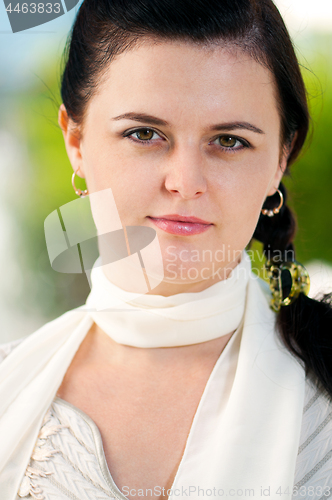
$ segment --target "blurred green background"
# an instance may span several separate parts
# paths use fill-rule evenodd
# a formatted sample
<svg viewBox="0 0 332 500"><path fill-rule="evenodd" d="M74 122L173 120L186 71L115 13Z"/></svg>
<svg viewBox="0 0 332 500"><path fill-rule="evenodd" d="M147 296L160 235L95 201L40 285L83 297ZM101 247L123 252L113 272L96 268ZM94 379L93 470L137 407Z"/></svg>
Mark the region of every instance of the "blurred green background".
<svg viewBox="0 0 332 500"><path fill-rule="evenodd" d="M61 274L52 270L47 253L44 232L44 220L52 211L76 198L71 185L72 169L65 150L62 133L57 123L58 106L61 102L59 93L60 65L59 58L50 58L35 70L36 76L33 86L16 92L11 116L15 115L15 123L19 123L19 140L25 147L24 173L13 177L6 196L6 204L13 215L19 243L14 251L18 268L29 270L21 275L21 288L15 298L20 304L21 313L28 315L37 310L45 319L51 319L66 311L83 303L90 290L85 275ZM311 58L310 63L299 53L304 78L307 86L314 130L313 138L306 151L292 168L292 176L284 180L289 192L289 203L297 213L299 228L295 242L296 258L304 264L316 259L332 265L332 140L330 135L332 130L332 35L312 35L310 42ZM83 180L79 187L85 186Z"/></svg>

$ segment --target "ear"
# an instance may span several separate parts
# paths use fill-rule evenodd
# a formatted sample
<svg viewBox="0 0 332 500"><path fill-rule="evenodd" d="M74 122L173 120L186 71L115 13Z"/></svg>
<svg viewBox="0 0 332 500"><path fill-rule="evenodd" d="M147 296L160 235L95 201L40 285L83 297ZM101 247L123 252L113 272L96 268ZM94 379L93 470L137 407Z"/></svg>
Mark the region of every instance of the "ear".
<svg viewBox="0 0 332 500"><path fill-rule="evenodd" d="M272 186L267 195L267 196L271 196L276 193L279 185L285 172L287 167L288 159L291 153L297 138L298 133L296 131L295 134L290 145L284 147L280 155L278 167L276 171L272 182Z"/></svg>
<svg viewBox="0 0 332 500"><path fill-rule="evenodd" d="M83 164L81 152L81 135L79 127L73 120L69 117L64 104L61 104L58 114L58 122L63 134L66 149L68 157L71 163L73 169L76 171L80 169L77 175L84 178Z"/></svg>

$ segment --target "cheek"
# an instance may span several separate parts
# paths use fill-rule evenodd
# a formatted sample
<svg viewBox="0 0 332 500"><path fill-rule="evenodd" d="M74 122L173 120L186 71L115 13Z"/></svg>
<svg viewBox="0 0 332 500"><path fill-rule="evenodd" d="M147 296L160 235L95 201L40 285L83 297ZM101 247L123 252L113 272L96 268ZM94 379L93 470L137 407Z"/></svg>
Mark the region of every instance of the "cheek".
<svg viewBox="0 0 332 500"><path fill-rule="evenodd" d="M157 200L156 204L160 203L161 184L161 180L151 174L146 167L142 168L130 161L120 158L112 157L112 165L105 169L103 175L101 170L97 172L96 186L98 190L105 189L106 186L112 189L113 195L121 218L125 221L132 221L134 217L147 216L151 211L151 206L154 200Z"/></svg>
<svg viewBox="0 0 332 500"><path fill-rule="evenodd" d="M252 154L252 158L243 162L238 163L234 163L218 173L214 172L211 184L214 188L220 209L221 221L227 219L230 228L235 226L239 228L250 227L254 229L258 221L261 209L267 196L267 192L273 181L278 164L278 152L266 151L259 154Z"/></svg>

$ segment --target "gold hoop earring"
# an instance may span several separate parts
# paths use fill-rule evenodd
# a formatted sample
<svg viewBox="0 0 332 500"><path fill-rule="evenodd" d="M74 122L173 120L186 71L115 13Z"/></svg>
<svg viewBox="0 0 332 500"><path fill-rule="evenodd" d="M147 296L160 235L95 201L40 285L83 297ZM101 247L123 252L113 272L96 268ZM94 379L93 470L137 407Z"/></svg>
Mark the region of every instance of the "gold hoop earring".
<svg viewBox="0 0 332 500"><path fill-rule="evenodd" d="M83 191L77 188L76 189L75 182L75 177L77 173L80 169L80 167L78 167L78 168L72 175L72 185L75 192L77 196L83 197L87 196L89 194L87 189Z"/></svg>
<svg viewBox="0 0 332 500"><path fill-rule="evenodd" d="M264 215L268 215L269 217L273 217L274 215L279 213L282 206L284 202L284 200L282 192L278 189L277 191L280 197L280 202L279 206L273 209L262 209L261 212Z"/></svg>

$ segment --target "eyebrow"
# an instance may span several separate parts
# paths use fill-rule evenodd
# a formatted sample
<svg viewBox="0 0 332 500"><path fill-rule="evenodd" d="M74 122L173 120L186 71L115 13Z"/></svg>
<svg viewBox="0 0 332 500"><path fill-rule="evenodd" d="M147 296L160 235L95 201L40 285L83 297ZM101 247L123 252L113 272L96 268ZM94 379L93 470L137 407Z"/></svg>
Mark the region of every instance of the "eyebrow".
<svg viewBox="0 0 332 500"><path fill-rule="evenodd" d="M154 116L142 113L128 112L112 118L112 120L116 121L124 119L129 119L134 121L146 123L159 126L169 126L169 123L165 120L163 120ZM223 131L244 129L260 134L265 134L262 130L252 124L245 122L236 121L236 122L221 123L219 124L213 125L208 129L211 131Z"/></svg>

